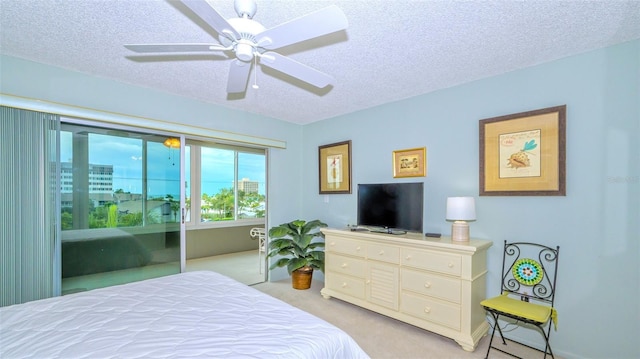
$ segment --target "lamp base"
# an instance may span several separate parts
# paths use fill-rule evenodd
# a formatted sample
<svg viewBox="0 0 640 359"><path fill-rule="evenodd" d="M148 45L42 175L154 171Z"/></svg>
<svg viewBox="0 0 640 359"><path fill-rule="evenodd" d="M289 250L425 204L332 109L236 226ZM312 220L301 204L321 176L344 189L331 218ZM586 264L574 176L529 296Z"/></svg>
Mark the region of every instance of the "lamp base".
<svg viewBox="0 0 640 359"><path fill-rule="evenodd" d="M451 237L452 241L461 242L469 242L469 226L467 222L463 221L455 221L452 225Z"/></svg>

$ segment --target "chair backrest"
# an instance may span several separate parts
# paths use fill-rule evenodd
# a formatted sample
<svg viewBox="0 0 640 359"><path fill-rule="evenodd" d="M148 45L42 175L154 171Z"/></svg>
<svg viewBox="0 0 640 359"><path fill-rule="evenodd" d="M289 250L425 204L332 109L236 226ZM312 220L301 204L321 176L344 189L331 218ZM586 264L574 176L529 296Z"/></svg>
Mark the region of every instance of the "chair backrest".
<svg viewBox="0 0 640 359"><path fill-rule="evenodd" d="M556 291L556 280L558 264L559 246L554 248L539 244L523 242L516 242L508 243L505 240L504 245L502 279L502 292L508 292L519 296L524 300L528 301L532 299L543 302L548 303L553 306L554 298Z"/></svg>
<svg viewBox="0 0 640 359"><path fill-rule="evenodd" d="M264 238L266 234L265 229L266 228L264 228L255 227L250 230L250 236L256 238Z"/></svg>

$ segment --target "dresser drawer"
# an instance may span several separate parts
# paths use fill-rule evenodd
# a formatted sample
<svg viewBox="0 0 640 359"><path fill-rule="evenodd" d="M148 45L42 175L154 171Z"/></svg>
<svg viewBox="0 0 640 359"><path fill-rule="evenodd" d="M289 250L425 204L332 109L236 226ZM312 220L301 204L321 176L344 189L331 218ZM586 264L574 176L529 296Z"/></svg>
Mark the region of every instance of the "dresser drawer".
<svg viewBox="0 0 640 359"><path fill-rule="evenodd" d="M341 255L337 254L333 254L326 257L325 270L362 278L365 278L366 274L366 262L362 259L355 258Z"/></svg>
<svg viewBox="0 0 640 359"><path fill-rule="evenodd" d="M401 282L403 290L409 290L421 294L460 304L461 295L461 284L460 280L435 274L417 271L409 269L403 268L401 274Z"/></svg>
<svg viewBox="0 0 640 359"><path fill-rule="evenodd" d="M411 293L402 292L400 310L405 313L423 320L449 327L455 330L460 330L461 326L461 311L459 306L423 296L415 295Z"/></svg>
<svg viewBox="0 0 640 359"><path fill-rule="evenodd" d="M458 276L461 276L461 267L462 259L460 255L444 253L440 253L428 251L412 250L403 249L402 254L402 265L422 269Z"/></svg>
<svg viewBox="0 0 640 359"><path fill-rule="evenodd" d="M400 263L399 256L400 258L400 249L399 247L381 244L367 244L367 258L373 260L381 261L389 263L398 264Z"/></svg>
<svg viewBox="0 0 640 359"><path fill-rule="evenodd" d="M356 240L352 240L341 238L336 238L334 237L327 240L325 244L326 246L326 251L341 253L364 258L366 255L365 245L363 242Z"/></svg>
<svg viewBox="0 0 640 359"><path fill-rule="evenodd" d="M325 284L328 288L348 295L355 298L361 299L365 299L365 280L361 278L357 278L330 272L330 276L329 274L325 279Z"/></svg>

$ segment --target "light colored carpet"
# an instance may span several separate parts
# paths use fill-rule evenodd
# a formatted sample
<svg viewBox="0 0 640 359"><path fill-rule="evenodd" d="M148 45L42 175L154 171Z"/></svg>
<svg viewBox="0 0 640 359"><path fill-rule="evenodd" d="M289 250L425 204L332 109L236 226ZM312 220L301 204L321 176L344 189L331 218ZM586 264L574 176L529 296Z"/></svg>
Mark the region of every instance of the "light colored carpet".
<svg viewBox="0 0 640 359"><path fill-rule="evenodd" d="M314 315L340 328L346 332L374 359L419 359L436 358L441 359L452 358L484 358L489 340L488 336L483 337L474 352L465 352L455 341L396 320L350 304L334 298L326 299L319 295L324 283L320 281L313 281L311 290L297 290L292 288L290 279L281 281L260 283L252 286L257 289ZM543 354L510 342L508 348L524 358L542 358ZM502 359L511 357L498 351L492 350L490 358ZM494 345L501 340L497 332L494 341Z"/></svg>

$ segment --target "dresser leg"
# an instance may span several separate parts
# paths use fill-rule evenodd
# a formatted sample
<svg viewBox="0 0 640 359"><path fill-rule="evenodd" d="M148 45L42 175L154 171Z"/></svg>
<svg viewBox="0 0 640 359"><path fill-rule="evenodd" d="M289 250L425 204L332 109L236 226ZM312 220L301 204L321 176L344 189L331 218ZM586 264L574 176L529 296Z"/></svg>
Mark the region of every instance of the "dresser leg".
<svg viewBox="0 0 640 359"><path fill-rule="evenodd" d="M476 346L474 345L469 345L469 343L464 343L456 340L456 341L462 348L464 350L468 352L472 352L474 351Z"/></svg>
<svg viewBox="0 0 640 359"><path fill-rule="evenodd" d="M330 299L331 297L330 295L326 294L325 290L324 292L324 287L321 291L321 294L324 299Z"/></svg>

